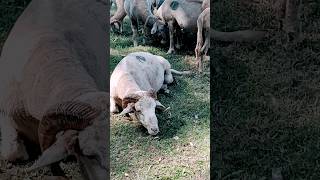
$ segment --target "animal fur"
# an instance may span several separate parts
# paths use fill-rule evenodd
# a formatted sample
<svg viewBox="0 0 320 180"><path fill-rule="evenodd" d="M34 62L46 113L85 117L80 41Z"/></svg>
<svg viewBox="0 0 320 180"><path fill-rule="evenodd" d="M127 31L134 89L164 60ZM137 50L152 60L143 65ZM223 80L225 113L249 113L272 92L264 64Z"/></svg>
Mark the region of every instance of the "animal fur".
<svg viewBox="0 0 320 180"><path fill-rule="evenodd" d="M106 36L105 11L106 7L103 1L95 2L88 0L70 0L64 1L60 0L50 1L33 0L18 19L10 33L3 47L0 62L0 108L3 113L0 117L2 142L1 151L2 156L9 161L26 160L28 156L22 136L39 145L43 152L53 144L57 133L72 128L79 130L84 130L93 123L102 111L108 110L108 83L106 83L107 72Z"/></svg>

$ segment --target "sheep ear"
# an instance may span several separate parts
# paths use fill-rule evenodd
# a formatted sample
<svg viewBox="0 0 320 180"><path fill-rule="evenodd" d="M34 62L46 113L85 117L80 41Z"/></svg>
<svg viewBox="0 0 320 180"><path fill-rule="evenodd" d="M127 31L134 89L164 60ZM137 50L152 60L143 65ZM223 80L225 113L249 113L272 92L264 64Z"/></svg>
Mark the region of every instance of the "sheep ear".
<svg viewBox="0 0 320 180"><path fill-rule="evenodd" d="M133 94L130 94L124 97L122 101L122 108L126 108L129 103L136 103L141 97L141 95L137 93Z"/></svg>
<svg viewBox="0 0 320 180"><path fill-rule="evenodd" d="M118 115L124 115L133 111L134 111L134 103L129 103L125 109L123 109L123 111Z"/></svg>
<svg viewBox="0 0 320 180"><path fill-rule="evenodd" d="M156 109L158 109L162 111L163 111L167 108L165 106L161 104L157 99L156 102Z"/></svg>

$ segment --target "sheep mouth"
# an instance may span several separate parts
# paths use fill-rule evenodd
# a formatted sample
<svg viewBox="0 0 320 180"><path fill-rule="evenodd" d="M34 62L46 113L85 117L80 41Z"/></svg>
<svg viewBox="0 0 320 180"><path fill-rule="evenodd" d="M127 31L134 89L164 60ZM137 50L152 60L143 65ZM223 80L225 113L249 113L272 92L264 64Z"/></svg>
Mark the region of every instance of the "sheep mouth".
<svg viewBox="0 0 320 180"><path fill-rule="evenodd" d="M157 135L159 133L159 129L154 129L152 128L148 129L150 128L147 129L149 134L153 136Z"/></svg>

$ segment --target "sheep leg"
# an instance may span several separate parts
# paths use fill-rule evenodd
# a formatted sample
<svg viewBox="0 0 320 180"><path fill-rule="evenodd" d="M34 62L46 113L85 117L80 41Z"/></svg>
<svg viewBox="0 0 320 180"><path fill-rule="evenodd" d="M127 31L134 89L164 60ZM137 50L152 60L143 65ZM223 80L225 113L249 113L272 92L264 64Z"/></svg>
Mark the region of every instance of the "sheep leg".
<svg viewBox="0 0 320 180"><path fill-rule="evenodd" d="M137 40L138 36L138 25L137 21L136 21L133 19L131 19L131 27L133 34L132 39L135 47L138 46L138 38Z"/></svg>
<svg viewBox="0 0 320 180"><path fill-rule="evenodd" d="M177 40L176 47L177 49L181 49L182 45L182 32L179 26L176 28L176 33L177 31L176 36Z"/></svg>
<svg viewBox="0 0 320 180"><path fill-rule="evenodd" d="M207 53L210 47L210 37L208 36L210 32L208 31L206 32L205 33L205 41L202 47L200 52L201 52L202 55L207 55Z"/></svg>
<svg viewBox="0 0 320 180"><path fill-rule="evenodd" d="M119 24L120 28L120 33L123 33L123 22L122 22Z"/></svg>
<svg viewBox="0 0 320 180"><path fill-rule="evenodd" d="M114 99L112 98L110 98L110 111L111 113L115 113L119 112L119 110Z"/></svg>
<svg viewBox="0 0 320 180"><path fill-rule="evenodd" d="M199 73L200 72L202 72L202 61L201 52L201 48L203 44L203 38L202 34L203 26L201 19L198 19L197 22L198 31L197 32L197 44L195 50L196 60Z"/></svg>
<svg viewBox="0 0 320 180"><path fill-rule="evenodd" d="M199 67L199 72L202 72L203 66L203 62L202 64L205 55L207 55L208 50L210 46L210 39L209 35L208 37L209 33L210 32L206 33L205 41L203 46L202 47L200 51L201 55L201 57Z"/></svg>
<svg viewBox="0 0 320 180"><path fill-rule="evenodd" d="M173 54L175 52L174 45L174 24L173 20L170 20L168 23L169 30L170 46L168 51L167 54Z"/></svg>
<svg viewBox="0 0 320 180"><path fill-rule="evenodd" d="M171 84L174 80L170 69L166 69L165 71L164 80L164 84Z"/></svg>
<svg viewBox="0 0 320 180"><path fill-rule="evenodd" d="M13 119L11 118L12 117L2 116L0 120L1 124L1 154L3 158L9 161L26 160L30 157L29 156L26 150L26 148L23 142L19 137L17 132L12 123L13 123Z"/></svg>
<svg viewBox="0 0 320 180"><path fill-rule="evenodd" d="M146 45L146 37L145 28L142 28L143 39L142 40L143 45Z"/></svg>

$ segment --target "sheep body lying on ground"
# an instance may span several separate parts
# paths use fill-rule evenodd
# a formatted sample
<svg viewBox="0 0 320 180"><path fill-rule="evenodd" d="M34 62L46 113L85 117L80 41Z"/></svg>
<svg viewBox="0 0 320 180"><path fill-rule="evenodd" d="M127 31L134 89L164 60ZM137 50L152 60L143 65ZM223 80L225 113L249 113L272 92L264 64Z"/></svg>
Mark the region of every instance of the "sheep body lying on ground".
<svg viewBox="0 0 320 180"><path fill-rule="evenodd" d="M148 134L155 135L159 132L158 121L155 113L155 109L158 108L162 111L165 107L157 100L157 92L161 89L167 90L167 84L173 83L173 78L172 73L177 74L187 74L190 72L181 72L171 69L170 63L162 57L145 52L136 52L129 54L118 63L111 76L110 81L110 112L115 113L119 112L119 107L123 109L121 115L130 113L134 113L135 116L148 131Z"/></svg>

